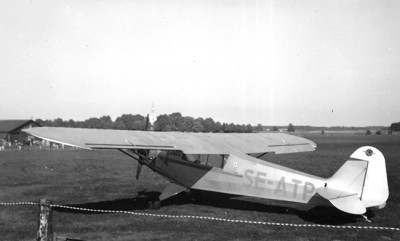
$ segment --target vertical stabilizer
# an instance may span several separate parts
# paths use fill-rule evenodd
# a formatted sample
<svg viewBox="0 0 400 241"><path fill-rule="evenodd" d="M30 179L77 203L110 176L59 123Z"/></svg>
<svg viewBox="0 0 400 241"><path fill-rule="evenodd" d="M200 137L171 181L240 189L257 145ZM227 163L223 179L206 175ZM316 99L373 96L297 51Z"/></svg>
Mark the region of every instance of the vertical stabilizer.
<svg viewBox="0 0 400 241"><path fill-rule="evenodd" d="M324 187L318 188L317 191L321 196L329 200L334 206L343 211L355 214L361 214L365 212L366 208L375 206L384 207L389 194L386 171L385 159L382 153L376 148L368 146L365 146L358 149L351 155L349 160L330 178L327 181Z"/></svg>
<svg viewBox="0 0 400 241"><path fill-rule="evenodd" d="M385 204L389 194L386 169L385 159L382 153L377 149L373 147L366 146L360 148L350 156L352 158L369 162L368 163L367 173L366 175L361 196L361 200L366 207L381 206Z"/></svg>

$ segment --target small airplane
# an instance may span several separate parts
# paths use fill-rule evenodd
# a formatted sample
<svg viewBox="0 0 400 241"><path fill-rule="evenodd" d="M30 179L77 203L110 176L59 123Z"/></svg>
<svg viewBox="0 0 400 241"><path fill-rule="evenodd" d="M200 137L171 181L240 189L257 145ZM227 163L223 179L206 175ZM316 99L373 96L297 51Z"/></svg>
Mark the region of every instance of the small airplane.
<svg viewBox="0 0 400 241"><path fill-rule="evenodd" d="M146 166L171 182L161 194L155 205L159 206L161 201L187 190L202 190L236 195L303 203L308 203L313 196L318 195L327 200L338 209L347 213L361 215L365 214L367 208L373 207L384 208L389 193L384 156L378 149L368 146L358 148L332 177L326 179L298 171L259 159L268 153L280 154L313 151L318 147L315 143L307 139L282 133L205 133L159 132L73 128L49 127L36 127L23 130L28 134L53 142L90 150L95 149L116 149L138 161L136 178L139 178L142 165Z"/></svg>

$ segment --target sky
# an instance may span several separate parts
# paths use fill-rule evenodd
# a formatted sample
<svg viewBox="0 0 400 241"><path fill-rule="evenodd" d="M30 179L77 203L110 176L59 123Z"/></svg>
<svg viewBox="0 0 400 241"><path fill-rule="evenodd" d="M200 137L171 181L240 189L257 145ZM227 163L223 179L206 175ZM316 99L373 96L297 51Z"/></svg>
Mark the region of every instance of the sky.
<svg viewBox="0 0 400 241"><path fill-rule="evenodd" d="M102 1L97 0L73 1L0 0L0 119L67 119L81 120L109 115L114 119L123 114L149 114L153 103L157 115L181 112L183 116L212 117L215 121L243 124L283 125L350 126L389 125L400 120L400 8L400 2L396 0L336 1L317 0L301 1L190 0Z"/></svg>

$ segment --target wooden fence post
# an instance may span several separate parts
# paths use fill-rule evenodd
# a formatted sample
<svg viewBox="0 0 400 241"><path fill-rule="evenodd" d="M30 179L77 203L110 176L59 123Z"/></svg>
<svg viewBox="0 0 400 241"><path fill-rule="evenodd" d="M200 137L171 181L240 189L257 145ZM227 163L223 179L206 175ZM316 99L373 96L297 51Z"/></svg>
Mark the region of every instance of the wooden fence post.
<svg viewBox="0 0 400 241"><path fill-rule="evenodd" d="M52 241L52 232L51 209L50 202L45 199L40 199L39 208L39 217L38 224L37 241Z"/></svg>

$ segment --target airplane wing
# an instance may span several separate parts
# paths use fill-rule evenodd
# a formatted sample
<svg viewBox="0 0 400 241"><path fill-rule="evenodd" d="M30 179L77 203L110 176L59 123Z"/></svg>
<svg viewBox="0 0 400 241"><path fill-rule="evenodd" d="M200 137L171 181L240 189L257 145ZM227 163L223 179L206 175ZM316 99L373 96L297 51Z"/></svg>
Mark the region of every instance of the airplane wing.
<svg viewBox="0 0 400 241"><path fill-rule="evenodd" d="M22 131L39 138L54 142L86 149L144 149L167 150L180 150L187 154L202 154L257 153L261 153L272 152L276 154L312 151L316 150L316 144L308 139L282 133L202 133L168 132L138 131L122 130L94 129L73 128L51 127L37 127L25 129Z"/></svg>

